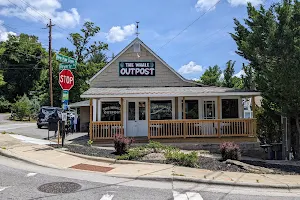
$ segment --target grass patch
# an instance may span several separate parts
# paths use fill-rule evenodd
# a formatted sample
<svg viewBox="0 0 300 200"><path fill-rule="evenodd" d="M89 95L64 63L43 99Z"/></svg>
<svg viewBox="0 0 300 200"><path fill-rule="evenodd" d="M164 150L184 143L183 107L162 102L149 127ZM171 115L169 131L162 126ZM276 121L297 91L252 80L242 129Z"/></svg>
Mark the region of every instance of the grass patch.
<svg viewBox="0 0 300 200"><path fill-rule="evenodd" d="M4 131L3 130L2 134L6 134L8 132Z"/></svg>
<svg viewBox="0 0 300 200"><path fill-rule="evenodd" d="M6 147L1 147L1 149L6 150Z"/></svg>
<svg viewBox="0 0 300 200"><path fill-rule="evenodd" d="M171 175L176 176L184 176L186 175L174 173Z"/></svg>
<svg viewBox="0 0 300 200"><path fill-rule="evenodd" d="M144 148L136 147L138 148L133 148L129 149L127 153L116 157L116 159L121 160L137 160L142 157L146 155L147 153L146 149Z"/></svg>

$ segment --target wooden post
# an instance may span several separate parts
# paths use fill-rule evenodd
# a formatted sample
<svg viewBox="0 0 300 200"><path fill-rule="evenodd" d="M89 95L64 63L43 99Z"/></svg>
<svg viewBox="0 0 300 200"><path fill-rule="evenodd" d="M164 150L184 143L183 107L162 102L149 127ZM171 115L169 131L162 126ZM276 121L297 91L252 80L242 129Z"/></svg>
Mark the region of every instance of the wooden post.
<svg viewBox="0 0 300 200"><path fill-rule="evenodd" d="M121 134L124 135L124 131L123 124L124 126L123 119L124 119L123 114L123 98L121 98L121 103L120 101L121 104L120 105L121 113L120 111L121 117Z"/></svg>
<svg viewBox="0 0 300 200"><path fill-rule="evenodd" d="M151 116L150 109L150 99L148 96L147 110L148 114L147 119L148 117L147 121L148 119L148 140L150 140L151 136L150 121Z"/></svg>
<svg viewBox="0 0 300 200"><path fill-rule="evenodd" d="M186 110L185 97L183 97L183 117L184 121L183 126L184 138L186 138L187 133L186 132L187 128L186 130L186 120L185 122L186 116Z"/></svg>
<svg viewBox="0 0 300 200"><path fill-rule="evenodd" d="M220 139L221 135L221 129L220 125L221 113L221 100L219 95L217 98L217 107L218 105L217 114L218 118L217 127L217 134Z"/></svg>
<svg viewBox="0 0 300 200"><path fill-rule="evenodd" d="M89 127L90 125L89 129L90 135L90 140L94 139L93 138L93 123L92 125L93 121L93 99L90 99L90 122Z"/></svg>
<svg viewBox="0 0 300 200"><path fill-rule="evenodd" d="M256 107L255 100L255 96L252 96L251 102L252 104L252 111L253 125L253 135L256 136L256 118L255 120L256 116Z"/></svg>

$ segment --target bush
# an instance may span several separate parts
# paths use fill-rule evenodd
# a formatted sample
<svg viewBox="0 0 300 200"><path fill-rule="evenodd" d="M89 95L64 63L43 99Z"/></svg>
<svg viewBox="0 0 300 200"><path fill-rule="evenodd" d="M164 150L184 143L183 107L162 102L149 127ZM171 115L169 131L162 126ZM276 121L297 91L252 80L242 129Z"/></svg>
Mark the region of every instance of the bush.
<svg viewBox="0 0 300 200"><path fill-rule="evenodd" d="M29 99L25 94L24 96L18 99L14 105L13 103L12 110L16 116L19 120L23 120L26 117L30 117L31 111L31 103Z"/></svg>
<svg viewBox="0 0 300 200"><path fill-rule="evenodd" d="M164 151L171 150L169 151L174 150L179 150L178 148L170 146L164 145L159 142L153 141L149 141L149 142L145 147L145 148L152 149L153 149L154 154L155 153L158 153Z"/></svg>
<svg viewBox="0 0 300 200"><path fill-rule="evenodd" d="M115 159L122 160L136 160L144 156L145 154L146 156L145 149L135 148L131 148L133 149L129 149L127 153L128 154L120 155L122 156L117 156L117 158Z"/></svg>
<svg viewBox="0 0 300 200"><path fill-rule="evenodd" d="M7 112L8 112L11 105L9 101L4 98L6 97L0 96L0 113Z"/></svg>
<svg viewBox="0 0 300 200"><path fill-rule="evenodd" d="M165 156L167 160L167 162L171 162L178 165L182 166L191 167L197 167L198 157L198 156L197 152L193 152L186 154L177 150L168 150L167 152L166 150Z"/></svg>
<svg viewBox="0 0 300 200"><path fill-rule="evenodd" d="M125 154L128 150L129 149L131 144L133 143L133 139L125 137L121 134L116 134L114 138L114 146L116 153L116 154L121 155Z"/></svg>
<svg viewBox="0 0 300 200"><path fill-rule="evenodd" d="M241 156L240 148L239 145L238 145L233 142L225 142L220 145L220 152L222 156L222 159L225 160L229 159L234 160L239 160Z"/></svg>

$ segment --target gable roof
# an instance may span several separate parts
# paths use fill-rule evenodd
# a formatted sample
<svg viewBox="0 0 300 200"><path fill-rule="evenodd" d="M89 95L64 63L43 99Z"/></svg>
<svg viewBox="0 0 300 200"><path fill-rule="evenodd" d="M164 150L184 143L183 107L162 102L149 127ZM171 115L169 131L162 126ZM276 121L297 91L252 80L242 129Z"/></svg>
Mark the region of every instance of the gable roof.
<svg viewBox="0 0 300 200"><path fill-rule="evenodd" d="M199 86L203 86L203 85L194 81L192 81L188 80L183 77L171 67L161 58L145 44L137 37L119 53L104 67L91 78L88 82L89 85L92 81L100 74L107 68L115 61L124 53L132 46L137 42L139 42L141 46L142 46L148 51L157 59L171 71L183 81L186 82L194 84Z"/></svg>

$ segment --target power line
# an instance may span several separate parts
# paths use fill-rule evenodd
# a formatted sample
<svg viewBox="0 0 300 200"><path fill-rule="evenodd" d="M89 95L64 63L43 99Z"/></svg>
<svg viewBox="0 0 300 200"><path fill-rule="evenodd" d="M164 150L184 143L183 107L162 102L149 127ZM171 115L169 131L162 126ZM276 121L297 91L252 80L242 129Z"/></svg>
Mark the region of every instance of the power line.
<svg viewBox="0 0 300 200"><path fill-rule="evenodd" d="M210 11L219 3L222 1L220 0L218 0L215 4L206 11L201 15L197 18L195 20L182 30L176 35L168 41L157 50L158 51L163 48L163 47L167 45L176 38L180 35L186 30L190 27L201 18Z"/></svg>
<svg viewBox="0 0 300 200"><path fill-rule="evenodd" d="M10 3L14 5L20 9L24 11L30 15L34 18L41 22L43 24L44 24L46 23L36 17L30 13L25 9L22 7L21 7L14 3L10 0L8 0Z"/></svg>

